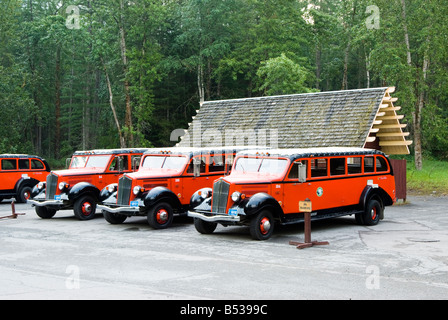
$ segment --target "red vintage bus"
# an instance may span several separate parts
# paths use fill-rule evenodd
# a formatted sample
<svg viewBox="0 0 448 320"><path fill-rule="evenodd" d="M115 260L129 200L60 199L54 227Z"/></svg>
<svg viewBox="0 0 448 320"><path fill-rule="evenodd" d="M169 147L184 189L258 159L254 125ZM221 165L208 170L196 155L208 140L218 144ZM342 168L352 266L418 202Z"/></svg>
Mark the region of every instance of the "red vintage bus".
<svg viewBox="0 0 448 320"><path fill-rule="evenodd" d="M384 215L384 207L392 205L396 201L395 190L395 182L391 165L387 157L381 151L357 148L313 148L309 149L295 149L255 151L242 152L237 155L231 175L214 181L213 189L201 189L192 197L191 208L188 215L194 218L196 231L206 234L214 231L218 223L225 225L248 225L253 239L264 240L270 238L273 232L275 223L290 224L304 221L304 212L311 212L312 220L322 219L350 215L355 215L357 222L367 225L376 225Z"/></svg>
<svg viewBox="0 0 448 320"><path fill-rule="evenodd" d="M44 219L52 218L58 210L73 209L75 216L81 220L89 220L93 218L96 212L96 206L99 200L100 191L106 186L112 183L116 183L121 175L138 170L142 154L149 149L107 149L103 150L78 151L73 154L68 170L52 171L48 176L45 182L41 182L33 189L32 196L32 200L27 201L34 206L38 216Z"/></svg>
<svg viewBox="0 0 448 320"><path fill-rule="evenodd" d="M0 155L0 202L4 199L15 198L17 202L25 203L30 198L33 187L40 182L45 180L50 170L48 163L43 159L37 156L29 155L8 154Z"/></svg>
<svg viewBox="0 0 448 320"><path fill-rule="evenodd" d="M198 188L212 186L214 180L218 177L228 174L232 166L234 157L238 151L245 150L250 147L217 147L215 148L177 148L151 149L144 154L139 171L122 176L117 184L111 185L104 189L101 194L102 204L97 207L102 210L106 220L112 224L122 223L130 216L147 216L148 224L157 230L169 227L172 222L174 214L187 213L191 197Z"/></svg>

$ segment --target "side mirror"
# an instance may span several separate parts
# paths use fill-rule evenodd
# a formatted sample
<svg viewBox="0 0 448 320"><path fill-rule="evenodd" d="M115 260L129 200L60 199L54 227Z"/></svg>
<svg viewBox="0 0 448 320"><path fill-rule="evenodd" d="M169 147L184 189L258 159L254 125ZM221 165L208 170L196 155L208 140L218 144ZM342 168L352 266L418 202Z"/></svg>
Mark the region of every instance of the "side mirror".
<svg viewBox="0 0 448 320"><path fill-rule="evenodd" d="M198 177L200 176L201 166L201 158L193 158L194 177Z"/></svg>
<svg viewBox="0 0 448 320"><path fill-rule="evenodd" d="M65 164L65 168L68 169L70 166L72 158L66 158Z"/></svg>
<svg viewBox="0 0 448 320"><path fill-rule="evenodd" d="M117 157L117 168L120 173L124 171L124 161L123 157Z"/></svg>
<svg viewBox="0 0 448 320"><path fill-rule="evenodd" d="M298 179L300 183L302 183L306 182L307 169L306 164L304 164L300 163L298 167L298 173L299 177Z"/></svg>
<svg viewBox="0 0 448 320"><path fill-rule="evenodd" d="M140 163L141 161L141 157L134 157L132 160L132 169L133 171L137 171L139 168Z"/></svg>

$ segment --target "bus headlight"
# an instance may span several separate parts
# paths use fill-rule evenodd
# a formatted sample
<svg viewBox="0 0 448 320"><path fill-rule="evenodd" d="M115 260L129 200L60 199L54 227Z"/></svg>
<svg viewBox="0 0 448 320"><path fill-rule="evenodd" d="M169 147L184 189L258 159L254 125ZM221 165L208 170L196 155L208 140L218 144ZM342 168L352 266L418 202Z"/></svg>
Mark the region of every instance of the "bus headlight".
<svg viewBox="0 0 448 320"><path fill-rule="evenodd" d="M232 193L231 197L232 201L237 202L239 199L240 201L241 195L241 193L236 191L233 193Z"/></svg>
<svg viewBox="0 0 448 320"><path fill-rule="evenodd" d="M116 184L112 184L108 186L107 189L109 193L112 193L116 191L117 190L117 186Z"/></svg>
<svg viewBox="0 0 448 320"><path fill-rule="evenodd" d="M139 186L135 186L133 189L133 193L136 197L137 196L141 193L145 191L145 189L143 187Z"/></svg>
<svg viewBox="0 0 448 320"><path fill-rule="evenodd" d="M65 182L60 182L62 183L59 183L58 187L60 191L64 191L64 190L69 188L69 184Z"/></svg>

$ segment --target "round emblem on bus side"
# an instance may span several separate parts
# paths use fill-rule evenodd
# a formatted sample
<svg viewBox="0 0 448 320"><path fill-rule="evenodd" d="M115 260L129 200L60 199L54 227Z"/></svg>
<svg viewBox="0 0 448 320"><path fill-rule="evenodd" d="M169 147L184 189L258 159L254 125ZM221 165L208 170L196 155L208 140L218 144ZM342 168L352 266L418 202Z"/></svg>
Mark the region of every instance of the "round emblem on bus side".
<svg viewBox="0 0 448 320"><path fill-rule="evenodd" d="M323 195L323 188L321 187L319 187L316 192L317 196L320 197Z"/></svg>

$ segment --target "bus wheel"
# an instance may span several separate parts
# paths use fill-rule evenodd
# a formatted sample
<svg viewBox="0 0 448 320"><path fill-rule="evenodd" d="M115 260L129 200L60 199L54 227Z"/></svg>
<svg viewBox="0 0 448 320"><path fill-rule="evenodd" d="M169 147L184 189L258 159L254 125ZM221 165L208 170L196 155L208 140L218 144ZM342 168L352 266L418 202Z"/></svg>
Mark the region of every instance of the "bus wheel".
<svg viewBox="0 0 448 320"><path fill-rule="evenodd" d="M111 224L122 224L127 218L127 216L115 213L108 212L103 210L102 213L106 221L110 223Z"/></svg>
<svg viewBox="0 0 448 320"><path fill-rule="evenodd" d="M271 212L267 210L263 210L253 218L250 222L250 233L253 239L258 240L265 240L269 239L272 235L274 230L274 220L273 216Z"/></svg>
<svg viewBox="0 0 448 320"><path fill-rule="evenodd" d="M370 226L377 225L379 222L381 215L382 217L382 212L383 208L380 202L376 200L370 199L362 215L362 220L364 224L365 225Z"/></svg>
<svg viewBox="0 0 448 320"><path fill-rule="evenodd" d="M40 218L45 219L50 219L56 214L57 210L48 208L46 207L37 207L36 205L35 210L36 213Z"/></svg>
<svg viewBox="0 0 448 320"><path fill-rule="evenodd" d="M150 209L148 212L147 218L149 225L155 229L163 229L168 228L171 224L173 220L173 210L170 204L163 202L161 202Z"/></svg>
<svg viewBox="0 0 448 320"><path fill-rule="evenodd" d="M28 186L25 186L20 189L18 194L17 195L16 199L18 203L26 203L28 199L30 199L32 191L32 188Z"/></svg>
<svg viewBox="0 0 448 320"><path fill-rule="evenodd" d="M217 223L209 222L196 218L194 218L194 225L197 231L202 234L210 234L214 232L217 226Z"/></svg>
<svg viewBox="0 0 448 320"><path fill-rule="evenodd" d="M82 196L82 197L75 201L74 208L74 213L76 217L80 220L89 220L94 218L96 211L96 203L95 199L90 196L86 195L87 196Z"/></svg>

